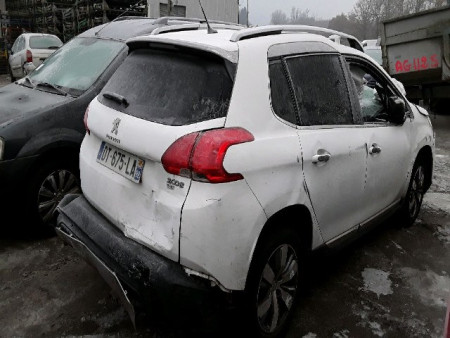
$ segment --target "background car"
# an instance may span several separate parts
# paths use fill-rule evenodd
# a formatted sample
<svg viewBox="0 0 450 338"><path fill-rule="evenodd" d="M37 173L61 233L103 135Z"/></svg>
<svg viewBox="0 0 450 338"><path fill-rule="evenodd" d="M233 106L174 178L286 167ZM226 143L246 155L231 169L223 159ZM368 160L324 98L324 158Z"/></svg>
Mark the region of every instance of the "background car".
<svg viewBox="0 0 450 338"><path fill-rule="evenodd" d="M336 246L362 234L397 212L402 225L411 225L418 216L424 195L432 181L434 142L433 130L427 111L409 103L383 68L362 52L296 26L263 26L235 31L219 29L215 33L210 30L186 27L184 31L128 39L129 55L90 105L85 114L86 133L80 151L81 195L67 195L59 205L57 233L97 267L119 296L132 317L134 312L128 296L171 314L197 310L199 314L223 302L244 299L247 323L258 337L280 337L286 328L308 273L306 269L311 252ZM373 88L361 86L367 73L373 80Z"/></svg>
<svg viewBox="0 0 450 338"><path fill-rule="evenodd" d="M63 43L56 35L40 33L24 33L18 36L11 48L8 61L9 65L9 73L12 82L28 74L40 65L49 56L57 49L63 45Z"/></svg>
<svg viewBox="0 0 450 338"><path fill-rule="evenodd" d="M368 45L364 47L364 52L374 59L379 65L382 65L382 53L381 46L377 45Z"/></svg>
<svg viewBox="0 0 450 338"><path fill-rule="evenodd" d="M8 205L20 210L19 215L26 215L33 220L29 223L38 226L52 226L52 215L57 204L65 194L79 191L78 157L80 145L85 133L83 122L83 115L89 103L99 92L127 55L128 49L125 40L134 36L151 33L156 29L170 26L199 25L203 20L184 18L180 21L176 18L166 18L152 19L144 17L121 17L120 19L90 29L72 39L57 50L29 75L3 88L0 93L0 184L1 188L0 203L2 210L9 211ZM25 41L23 36L19 41Z"/></svg>

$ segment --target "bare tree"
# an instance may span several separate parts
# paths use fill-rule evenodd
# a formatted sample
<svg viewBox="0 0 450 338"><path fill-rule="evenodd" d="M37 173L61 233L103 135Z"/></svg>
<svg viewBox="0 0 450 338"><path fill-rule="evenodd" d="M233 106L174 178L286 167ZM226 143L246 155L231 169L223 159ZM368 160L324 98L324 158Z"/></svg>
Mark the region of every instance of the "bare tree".
<svg viewBox="0 0 450 338"><path fill-rule="evenodd" d="M282 11L281 10L277 10L271 14L271 24L277 25L282 24L287 24L289 21L286 14Z"/></svg>

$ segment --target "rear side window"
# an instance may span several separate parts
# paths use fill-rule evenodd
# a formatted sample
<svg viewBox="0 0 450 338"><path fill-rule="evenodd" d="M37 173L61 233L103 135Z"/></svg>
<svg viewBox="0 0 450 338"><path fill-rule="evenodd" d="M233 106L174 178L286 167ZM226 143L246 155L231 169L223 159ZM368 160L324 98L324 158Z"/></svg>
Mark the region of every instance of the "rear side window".
<svg viewBox="0 0 450 338"><path fill-rule="evenodd" d="M346 81L340 59L338 55L328 54L316 54L312 55L299 56L286 58L286 61L293 85L294 92L298 102L300 119L303 126L320 125L336 125L353 124L353 119L350 99Z"/></svg>
<svg viewBox="0 0 450 338"><path fill-rule="evenodd" d="M275 113L281 118L294 124L298 124L294 103L295 101L289 86L288 79L285 73L284 66L279 58L278 60L271 61L269 68L272 107Z"/></svg>
<svg viewBox="0 0 450 338"><path fill-rule="evenodd" d="M195 123L216 118L225 117L227 113L232 90L233 82L223 59L207 54L196 54L187 52L143 49L133 50L115 73L99 95L99 101L105 105L130 115L146 120L162 124L175 126ZM126 100L127 105L109 98L111 93L118 95Z"/></svg>
<svg viewBox="0 0 450 338"><path fill-rule="evenodd" d="M34 36L30 37L29 42L30 48L35 49L55 49L59 48L62 44L62 43L57 37L49 36Z"/></svg>

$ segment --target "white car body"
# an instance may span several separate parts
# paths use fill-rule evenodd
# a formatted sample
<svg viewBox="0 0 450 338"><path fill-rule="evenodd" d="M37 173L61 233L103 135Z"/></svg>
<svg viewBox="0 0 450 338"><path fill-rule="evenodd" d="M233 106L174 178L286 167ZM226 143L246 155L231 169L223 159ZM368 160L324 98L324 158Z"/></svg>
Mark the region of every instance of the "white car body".
<svg viewBox="0 0 450 338"><path fill-rule="evenodd" d="M151 292L158 290L166 302L172 297L168 309L191 303L183 299L192 294L202 310L208 308L202 294L216 306L214 295L244 294L248 308L245 317L259 337L280 337L291 315L305 276L308 252L341 244L352 235L359 236L397 211L404 225L412 224L419 213L423 195L431 185L435 144L431 122L425 110L408 102L400 88L375 61L362 51L337 43L302 26L271 26L239 29L233 28L203 29L196 27L171 27L173 31L133 38L127 41L130 53L99 94L89 105L84 120L87 132L80 148L80 171L82 195L68 195L60 202L57 233L96 266L121 299L133 320L134 312L124 289L133 290L143 302L152 300Z"/></svg>
<svg viewBox="0 0 450 338"><path fill-rule="evenodd" d="M23 77L28 74L40 65L50 55L58 48L64 44L56 35L40 33L22 33L15 41L11 49L10 55L8 60L12 79L17 79Z"/></svg>
<svg viewBox="0 0 450 338"><path fill-rule="evenodd" d="M227 117L184 126L165 126L147 121L110 109L94 99L90 105L88 119L90 134L85 136L80 153L80 166L82 189L86 198L127 236L188 268L215 278L226 289L243 291L255 246L266 221L288 206L299 205L306 207L312 216L312 249L333 241L353 230L402 199L406 192L413 164L419 150L424 146L433 144L429 119L412 106L413 119L408 119L403 126L343 126L295 127L280 120L271 108L268 72L267 50L274 45L298 42L319 41L344 54L354 54L361 58L367 58L364 54L316 35L287 34L230 42L233 32L225 31L207 37L203 31L143 37L135 40L187 45L219 53L239 60L232 98ZM245 179L225 184L207 184L168 174L161 165L161 157L170 145L182 136L195 131L241 126L255 136L255 141L233 146L227 151L224 166L227 171L242 173ZM134 183L96 162L96 158L101 142L111 142L111 138L120 139L120 145L111 143L146 160L141 184ZM311 160L318 149L326 149L336 157L331 165L318 168ZM380 158L367 158L367 146L376 143L386 145ZM111 123L117 118L121 119L119 136L111 136ZM168 180L183 183L183 188L170 186ZM244 106L247 114L241 114Z"/></svg>

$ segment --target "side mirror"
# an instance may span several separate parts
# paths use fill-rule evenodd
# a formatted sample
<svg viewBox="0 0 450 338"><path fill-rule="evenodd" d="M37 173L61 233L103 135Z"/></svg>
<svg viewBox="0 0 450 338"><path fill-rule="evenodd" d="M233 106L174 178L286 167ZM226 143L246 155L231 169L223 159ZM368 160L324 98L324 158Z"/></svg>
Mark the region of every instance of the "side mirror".
<svg viewBox="0 0 450 338"><path fill-rule="evenodd" d="M388 98L388 111L390 119L390 121L396 124L403 124L405 120L406 116L405 111L405 104L404 100L396 96L393 96Z"/></svg>

